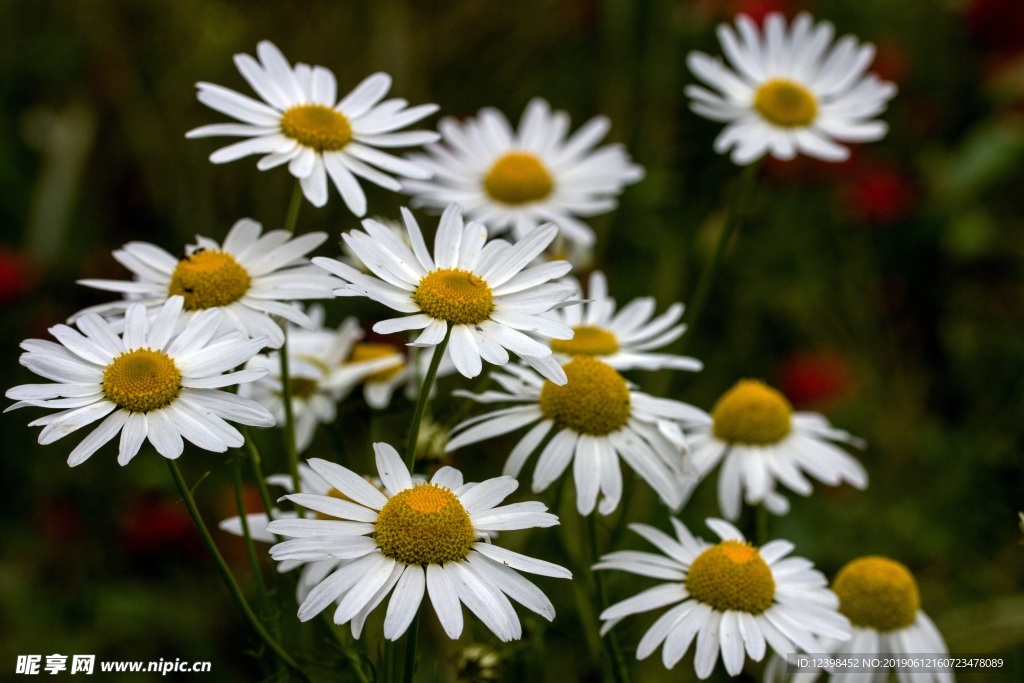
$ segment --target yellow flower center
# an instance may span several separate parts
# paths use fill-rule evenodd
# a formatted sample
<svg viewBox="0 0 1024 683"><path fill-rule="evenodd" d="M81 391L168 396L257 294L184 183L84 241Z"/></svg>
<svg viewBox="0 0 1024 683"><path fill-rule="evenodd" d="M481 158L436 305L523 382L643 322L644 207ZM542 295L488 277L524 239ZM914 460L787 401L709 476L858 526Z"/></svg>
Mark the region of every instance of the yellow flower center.
<svg viewBox="0 0 1024 683"><path fill-rule="evenodd" d="M285 111L280 120L281 133L303 145L321 152L339 150L345 147L352 139L352 130L348 118L336 109L320 104L294 106Z"/></svg>
<svg viewBox="0 0 1024 683"><path fill-rule="evenodd" d="M491 167L484 179L484 187L488 195L495 200L506 204L517 205L544 199L553 191L554 183L551 174L540 159L536 155L526 152L509 152L498 159Z"/></svg>
<svg viewBox="0 0 1024 683"><path fill-rule="evenodd" d="M791 432L792 406L781 393L757 380L742 380L719 398L712 411L713 435L726 443L764 446L776 444Z"/></svg>
<svg viewBox="0 0 1024 683"><path fill-rule="evenodd" d="M319 384L317 380L309 378L295 377L297 378L290 378L290 393L292 398L308 399L316 393Z"/></svg>
<svg viewBox="0 0 1024 683"><path fill-rule="evenodd" d="M559 427L567 427L581 434L601 436L617 431L626 425L629 419L631 403L629 390L625 379L613 368L601 361L589 356L578 356L563 366L568 382L560 387L549 381L545 382L540 393L539 406L544 417L553 420Z"/></svg>
<svg viewBox="0 0 1024 683"><path fill-rule="evenodd" d="M184 297L184 309L190 311L225 306L239 300L249 290L251 279L248 273L235 259L232 255L224 251L199 249L191 255L181 259L175 268L168 287L168 296L180 295Z"/></svg>
<svg viewBox="0 0 1024 683"><path fill-rule="evenodd" d="M395 360L394 366L377 371L365 378L365 382L385 382L397 376L402 370L404 366L403 357L395 347L389 344L377 343L356 343L353 347L347 362L352 363L366 362L394 356Z"/></svg>
<svg viewBox="0 0 1024 683"><path fill-rule="evenodd" d="M728 539L705 550L691 564L684 583L693 598L723 612L730 610L758 614L766 610L774 603L775 583L770 569L756 548L747 543Z"/></svg>
<svg viewBox="0 0 1024 683"><path fill-rule="evenodd" d="M815 96L805 88L797 83L786 79L772 79L760 86L755 95L753 106L764 119L777 126L790 128L807 126L813 122L818 112L818 105Z"/></svg>
<svg viewBox="0 0 1024 683"><path fill-rule="evenodd" d="M879 556L868 556L851 561L840 570L832 584L832 589L840 599L839 609L855 626L873 629L882 632L905 628L913 624L920 606L920 599L917 584L909 570L901 563Z"/></svg>
<svg viewBox="0 0 1024 683"><path fill-rule="evenodd" d="M552 340L551 348L556 352L574 356L582 355L595 356L602 356L611 355L617 352L619 348L616 336L611 332L600 328L588 326L574 327L574 337L569 340Z"/></svg>
<svg viewBox="0 0 1024 683"><path fill-rule="evenodd" d="M147 412L163 408L172 403L181 393L181 374L172 359L165 353L144 348L123 353L112 361L105 369L101 386L105 397L120 408L133 412Z"/></svg>
<svg viewBox="0 0 1024 683"><path fill-rule="evenodd" d="M424 565L458 561L465 558L475 539L473 527L469 515L459 500L449 489L426 483L420 483L393 496L383 507L376 522L375 538L384 555L409 565Z"/></svg>
<svg viewBox="0 0 1024 683"><path fill-rule="evenodd" d="M434 318L454 324L477 324L487 319L494 308L492 292L488 282L471 272L455 268L433 270L422 278L413 295L413 301L423 312Z"/></svg>

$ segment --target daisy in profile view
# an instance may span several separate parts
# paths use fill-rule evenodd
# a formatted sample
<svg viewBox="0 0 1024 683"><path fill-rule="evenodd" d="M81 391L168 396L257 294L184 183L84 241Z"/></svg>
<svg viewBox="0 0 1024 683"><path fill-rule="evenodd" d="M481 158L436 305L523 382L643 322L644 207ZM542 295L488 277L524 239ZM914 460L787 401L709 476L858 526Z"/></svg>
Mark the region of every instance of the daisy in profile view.
<svg viewBox="0 0 1024 683"><path fill-rule="evenodd" d="M375 443L374 450L383 492L347 468L315 458L308 463L339 495L292 494L285 497L317 515L318 519L278 519L266 526L268 532L290 538L270 549L274 560L324 561L329 559L348 560L313 588L297 610L300 621L308 621L332 604L337 603L333 618L336 624L352 623L353 631L390 594L384 622L384 637L396 641L409 627L427 595L446 635L456 640L464 629L463 603L503 642L522 638L522 626L509 598L551 621L555 608L544 594L521 575L520 571L558 578L571 578L571 573L560 566L505 549L491 543L492 532L554 526L559 520L540 501L500 505L519 485L511 477L499 477L473 484L465 483L460 471L442 466L429 482L415 481L395 449L384 443Z"/></svg>
<svg viewBox="0 0 1024 683"><path fill-rule="evenodd" d="M859 489L865 489L869 480L866 470L856 459L834 443L863 447L863 442L845 431L832 427L824 415L808 412L794 412L790 403L779 391L757 380L743 379L719 398L709 415L700 410L698 419L687 422L684 427L691 450L691 462L703 479L721 462L718 478L718 498L721 511L726 518L734 521L739 518L742 501L750 505L763 505L772 514L783 515L789 511L789 502L776 488L776 482L801 495L809 496L813 489L809 476L833 487L845 482Z"/></svg>
<svg viewBox="0 0 1024 683"><path fill-rule="evenodd" d="M152 311L163 305L171 296L183 297L185 315L191 317L207 310L216 309L222 311L224 324L251 336L266 336L269 348L280 348L286 339L282 327L270 316L277 316L309 330L315 323L292 301L330 298L338 282L310 264L305 256L327 239L326 233L318 232L295 237L282 229L263 233L260 223L243 218L235 223L221 245L212 239L201 236L178 257L155 245L142 242L130 242L113 253L115 259L135 275L134 281L83 279L80 284L103 290L123 293L125 299L91 307L77 314L96 313L105 316L117 315L134 303L142 303Z"/></svg>
<svg viewBox="0 0 1024 683"><path fill-rule="evenodd" d="M595 240L594 231L581 219L609 212L617 206L617 198L625 186L643 179L643 168L633 163L622 145L607 145L594 149L611 127L608 118L596 116L567 138L570 123L567 112L553 111L545 100L537 98L528 103L516 132L503 114L492 108L483 109L476 117L463 121L447 118L439 123L443 142L427 147L427 154L412 154L409 159L433 174L430 180L411 179L403 181L403 190L413 196L412 204L441 210L454 201L463 206L469 219L481 221L498 232L510 229L517 240L544 223L555 223L563 237L575 244L592 245Z"/></svg>
<svg viewBox="0 0 1024 683"><path fill-rule="evenodd" d="M896 86L866 72L874 56L874 45L862 43L848 35L833 44L834 26L828 22L816 22L804 12L789 25L780 13L771 13L761 29L750 17L742 14L735 19L735 29L726 23L718 26L718 35L728 63L695 50L687 58L689 68L703 84L686 87L693 112L726 125L713 144L717 153L731 152L732 161L744 166L768 154L782 161L801 154L832 162L848 159L849 151L843 142L867 142L881 139L887 132L887 124L877 119L896 92Z"/></svg>
<svg viewBox="0 0 1024 683"><path fill-rule="evenodd" d="M568 273L572 265L562 260L530 265L553 240L558 230L550 224L539 228L514 244L501 240L489 240L486 226L475 221L464 225L461 207L452 203L441 217L431 256L416 219L404 208L403 216L411 248L385 226L371 219L363 220L364 231L352 231L343 235L343 240L373 275L368 275L341 261L322 257L314 258L312 262L346 282L335 292L336 296L366 296L405 315L377 322L372 329L381 335L413 330L420 331L412 346L433 347L449 340L446 348L458 373L471 378L480 374L483 362L505 366L511 351L555 382L565 384L565 374L553 357L551 348L532 337L570 339L573 330L545 315L577 292L573 285L551 281Z"/></svg>
<svg viewBox="0 0 1024 683"><path fill-rule="evenodd" d="M647 370L668 369L698 371L703 367L701 362L693 358L657 352L656 350L670 344L683 335L686 326L680 322L684 309L681 303L672 304L663 314L652 318L656 304L653 297L636 298L617 312L615 299L609 296L606 277L602 271L593 271L590 276L584 303L557 309L554 313L560 321L573 329L573 339L551 341L551 348L566 361L575 356L589 356L597 358L618 370L642 369Z"/></svg>
<svg viewBox="0 0 1024 683"><path fill-rule="evenodd" d="M672 606L657 619L640 640L635 653L642 661L661 646L664 667L671 670L695 643L694 666L698 679L709 678L720 655L729 676L740 675L746 657L761 662L769 648L782 656L799 651L821 653L821 638L849 639L850 623L837 609L840 600L827 587L827 579L804 558L786 557L795 547L786 540L774 540L758 548L746 541L741 532L724 520L708 519L706 523L721 540L715 545L694 537L682 523L671 517L675 537L641 523L628 526L661 552L619 551L607 554L594 566L594 570L617 570L665 581L602 611L602 635L628 616Z"/></svg>
<svg viewBox="0 0 1024 683"><path fill-rule="evenodd" d="M247 138L215 151L209 159L214 163L224 163L252 155L263 155L256 167L264 171L287 163L289 172L300 181L304 195L314 206L324 206L328 198L328 177L335 185L349 210L359 217L366 214L366 198L358 177L395 192L402 186L392 174L423 180L431 175L425 168L381 149L416 146L439 139L438 134L428 131L399 131L437 111L438 106L431 104L408 107L405 99L382 100L391 87L391 77L375 72L339 101L335 74L322 66L290 65L275 44L264 40L257 45L258 60L246 54L235 55L235 65L262 102L218 85L204 82L197 83L199 101L217 111L235 118L238 122L206 125L186 133L188 138L219 136Z"/></svg>
<svg viewBox="0 0 1024 683"><path fill-rule="evenodd" d="M49 329L59 343L41 340L25 340L20 363L53 383L20 385L7 391L6 396L19 401L6 410L28 406L61 409L31 422L29 426L43 426L38 443L47 445L99 420L103 421L72 450L67 464L77 466L120 433L118 463L124 466L134 457L147 439L164 458L176 459L183 453L183 438L205 450L220 452L243 446L244 438L227 420L253 426L272 427L275 418L258 403L221 389L257 380L267 372L263 369L231 370L246 362L266 344L266 338L249 339L235 331L222 332L222 312L210 309L185 322L181 320L184 301L179 295L169 298L151 318L142 304L128 306L121 335L111 324L93 313L78 317L76 329L62 324Z"/></svg>

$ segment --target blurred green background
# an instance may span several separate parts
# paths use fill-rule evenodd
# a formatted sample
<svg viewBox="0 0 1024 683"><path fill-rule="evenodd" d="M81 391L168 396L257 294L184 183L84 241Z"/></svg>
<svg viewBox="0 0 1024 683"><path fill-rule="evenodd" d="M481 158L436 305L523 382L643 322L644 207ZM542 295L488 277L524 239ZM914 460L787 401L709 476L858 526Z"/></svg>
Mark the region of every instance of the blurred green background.
<svg viewBox="0 0 1024 683"><path fill-rule="evenodd" d="M960 676L960 680L1020 680L1024 675L1024 548L1016 512L1024 507L1021 455L1024 450L1024 6L1015 0L804 0L546 0L518 3L448 0L323 3L112 0L0 1L0 201L0 383L5 388L37 380L17 364L18 342L107 297L74 284L81 277L126 277L109 252L129 239L154 242L176 254L197 232L220 240L234 221L248 215L272 228L282 223L293 179L283 170L259 173L252 158L215 168L206 158L222 141L185 141L186 130L226 119L195 101L194 82L209 81L249 93L230 57L270 38L291 61L326 65L336 73L342 93L376 69L393 74L392 96L440 104L442 115L466 116L489 104L516 120L529 98L541 96L572 115L575 127L598 113L612 117L611 141L624 142L648 178L625 191L619 211L593 221L600 238L595 258L619 302L654 293L661 308L689 296L717 238L738 169L710 149L719 127L689 113L683 93L689 49L719 53L713 27L736 13L805 10L879 46L873 69L901 90L885 115L892 132L839 166L803 160L764 164L748 210L687 350L707 366L697 375L632 374L641 386L706 408L740 377L759 377L780 387L798 407L817 410L869 443L860 457L872 477L867 492L818 486L810 499L794 497L791 515L770 521L771 535L789 538L829 576L853 556L884 553L909 565L920 583L923 607L940 625L953 652L1015 653L1017 671ZM16 654L97 654L100 659L213 661L213 680L259 680L269 672L248 653L255 641L232 606L157 454L149 448L123 470L109 445L73 471L63 463L80 434L43 449L26 423L44 411L27 409L0 417L4 492L0 501L0 680L12 680ZM567 588L541 578L560 615L548 629L529 615L525 643L499 649L507 680L598 680ZM191 481L211 471L196 493L210 523L235 513L226 457L191 449L181 461ZM339 233L358 226L333 190L327 208L302 207L299 231L325 230L332 236L320 253L334 255ZM453 677L455 645L440 642L434 617L424 618L423 671L441 678ZM482 478L497 474L512 439L456 456L455 464ZM341 426L364 468L369 410L353 397ZM702 518L716 514L713 483L705 483L681 516L695 533L707 534ZM508 534L508 544L557 561L561 551L555 534ZM326 680L342 676L320 630L291 646L324 652L311 668ZM399 444L412 407L398 399L372 429ZM634 668L636 680L692 680L690 657L668 674L655 658ZM240 542L216 532L245 586L252 586ZM396 216L403 199L370 189L370 215ZM620 641L632 649L651 619L635 618L619 627ZM665 528L666 511L638 503L630 514ZM276 433L259 436L273 469L282 469ZM637 591L622 576L610 586L616 601ZM284 580L285 628L292 622L291 585ZM367 323L383 311L364 305L358 309ZM494 645L482 628L463 637ZM443 396L463 383L449 377L441 386ZM643 547L626 533L616 547ZM336 301L332 321L352 309Z"/></svg>

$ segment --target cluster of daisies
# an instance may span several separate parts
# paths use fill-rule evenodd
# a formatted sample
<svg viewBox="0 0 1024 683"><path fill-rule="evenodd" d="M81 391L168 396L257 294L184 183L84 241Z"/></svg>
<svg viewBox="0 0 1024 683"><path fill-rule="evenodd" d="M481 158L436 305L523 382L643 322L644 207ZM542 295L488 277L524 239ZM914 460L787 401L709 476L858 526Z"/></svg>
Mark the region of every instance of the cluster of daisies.
<svg viewBox="0 0 1024 683"><path fill-rule="evenodd" d="M375 443L376 476L314 456L292 473L266 477L292 506L223 521L222 529L268 543L281 572L298 570L298 619L306 622L326 609L358 639L370 614L387 599L383 636L393 641L409 630L426 596L445 634L454 639L464 632L463 604L501 641L519 639L524 631L512 601L551 621L553 603L520 572L570 580L566 568L496 545L496 533L559 524L540 501L506 503L530 461L534 494L571 479L578 514L607 516L621 508L625 465L667 507L674 536L642 523L629 526L659 552L620 550L604 555L592 570L627 572L662 582L603 610L603 634L631 615L666 608L635 646L641 660L660 648L665 667L673 668L692 647L696 676L708 678L720 657L729 676L774 652L768 675L784 675L787 654L804 652L944 652L943 640L923 611L913 576L893 559L867 557L851 561L831 583L783 539L755 546L733 524L746 504L781 516L790 510L784 490L807 496L816 482L865 488L868 474L844 448L861 442L817 414L795 412L782 393L757 380L741 379L709 411L641 391L624 373L657 370L700 371L700 361L665 351L685 333L681 303L659 312L655 300L642 296L619 308L600 270L582 282L571 275L574 265L553 255L591 246L596 237L585 219L612 210L625 187L644 178L621 145L600 145L611 125L599 116L570 134L570 117L537 98L527 105L517 129L495 108L464 120L442 119L437 132L406 129L438 109L386 97L392 80L384 73L372 74L339 100L335 75L323 66L291 65L271 42L234 61L257 99L211 83L198 83L199 102L236 120L196 128L187 137L228 136L242 138L210 155L217 164L256 154L260 171L286 164L310 204L324 206L332 184L353 215L367 214L363 181L411 196L410 206L440 213L431 244L412 210L402 209L400 220L370 219L343 237L342 256L311 256L328 234L270 230L245 217L219 242L201 235L177 257L157 245L131 241L113 254L134 278L82 282L124 298L87 309L49 330L55 341L25 340L20 363L49 381L8 390L13 406L57 409L33 422L43 445L95 424L69 455L75 467L116 437L119 463L126 466L147 439L161 456L176 460L187 442L213 453L243 446L243 434L231 424L286 427L295 452L311 451L319 427L338 423L338 406L359 389L370 409L386 409L397 392L424 403L437 374L475 378L491 365L486 387L453 392L475 404L500 404L447 429L433 448L449 453L514 433L501 476L473 483L449 465L422 476L394 448ZM832 161L847 157L841 142L880 139L886 125L877 119L895 88L866 72L874 52L849 35L833 44L833 27L802 14L789 24L775 13L760 27L745 15L718 31L727 62L696 52L688 63L701 84L687 88L695 113L726 124L714 147L744 165L768 154L784 160L801 153ZM696 537L674 516L716 467L720 516L706 521L716 542ZM365 297L395 312L366 328L353 316L329 327L324 309L307 301Z"/></svg>

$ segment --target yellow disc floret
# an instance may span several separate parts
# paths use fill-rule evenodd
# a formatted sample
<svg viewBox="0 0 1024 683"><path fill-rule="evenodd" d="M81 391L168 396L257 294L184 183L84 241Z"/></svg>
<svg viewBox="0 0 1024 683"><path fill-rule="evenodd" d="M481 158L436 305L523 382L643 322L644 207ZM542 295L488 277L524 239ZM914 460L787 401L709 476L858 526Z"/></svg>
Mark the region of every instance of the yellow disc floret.
<svg viewBox="0 0 1024 683"><path fill-rule="evenodd" d="M311 378L293 377L289 381L290 394L292 398L305 399L311 398L317 391L319 384L317 380Z"/></svg>
<svg viewBox="0 0 1024 683"><path fill-rule="evenodd" d="M174 362L166 353L143 348L124 353L114 359L104 370L102 389L105 397L120 408L133 412L147 412L163 408L172 403L181 393L181 374Z"/></svg>
<svg viewBox="0 0 1024 683"><path fill-rule="evenodd" d="M618 351L619 345L616 336L608 330L590 326L582 326L574 328L574 338L567 340L553 340L550 347L556 352L575 356L579 355L600 356L612 355Z"/></svg>
<svg viewBox="0 0 1024 683"><path fill-rule="evenodd" d="M719 611L740 611L757 614L767 610L774 602L775 584L771 570L755 548L746 542L727 540L705 550L691 563L685 582L686 587L692 597Z"/></svg>
<svg viewBox="0 0 1024 683"><path fill-rule="evenodd" d="M920 606L920 599L917 584L909 570L901 563L879 556L868 556L851 561L840 570L832 584L832 589L840 599L839 611L847 617L854 626L873 629L882 632L905 628L913 624Z"/></svg>
<svg viewBox="0 0 1024 683"><path fill-rule="evenodd" d="M420 483L395 495L381 509L376 523L375 538L384 555L409 565L425 565L459 561L466 557L475 539L473 527L469 515L460 501L449 489L428 483Z"/></svg>
<svg viewBox="0 0 1024 683"><path fill-rule="evenodd" d="M545 198L553 191L554 183L550 173L543 163L536 155L526 152L509 152L498 159L491 167L483 181L484 189L492 199L506 204L517 205L537 201Z"/></svg>
<svg viewBox="0 0 1024 683"><path fill-rule="evenodd" d="M285 111L280 120L281 131L284 135L297 141L301 144L319 151L335 151L343 148L352 140L352 130L348 117L335 109L321 104L311 104L292 107Z"/></svg>
<svg viewBox="0 0 1024 683"><path fill-rule="evenodd" d="M472 272L455 268L433 270L421 279L413 295L413 301L422 311L433 318L446 321L452 324L477 324L487 319L494 308L493 298L490 286L487 282Z"/></svg>
<svg viewBox="0 0 1024 683"><path fill-rule="evenodd" d="M403 356L395 347L389 344L377 343L356 343L353 347L347 363L358 363L377 360L394 356L395 365L375 372L365 378L365 382L385 382L392 379L400 373L404 366Z"/></svg>
<svg viewBox="0 0 1024 683"><path fill-rule="evenodd" d="M251 282L249 274L235 259L232 255L224 251L200 249L179 261L172 275L168 288L168 296L183 295L185 310L192 311L229 305L244 296L249 289Z"/></svg>
<svg viewBox="0 0 1024 683"><path fill-rule="evenodd" d="M760 86L755 95L753 106L764 119L777 126L789 128L808 126L815 120L818 112L818 103L813 94L800 84L784 79L772 79Z"/></svg>
<svg viewBox="0 0 1024 683"><path fill-rule="evenodd" d="M712 411L714 437L731 444L741 444L757 446L775 445L791 432L792 406L781 393L757 380L742 380L719 398Z"/></svg>
<svg viewBox="0 0 1024 683"><path fill-rule="evenodd" d="M560 387L546 380L540 392L539 406L544 417L553 420L559 427L567 427L579 433L596 436L602 436L619 430L628 422L631 404L629 390L625 380L618 372L604 362L588 356L578 356L563 366L568 382Z"/></svg>

